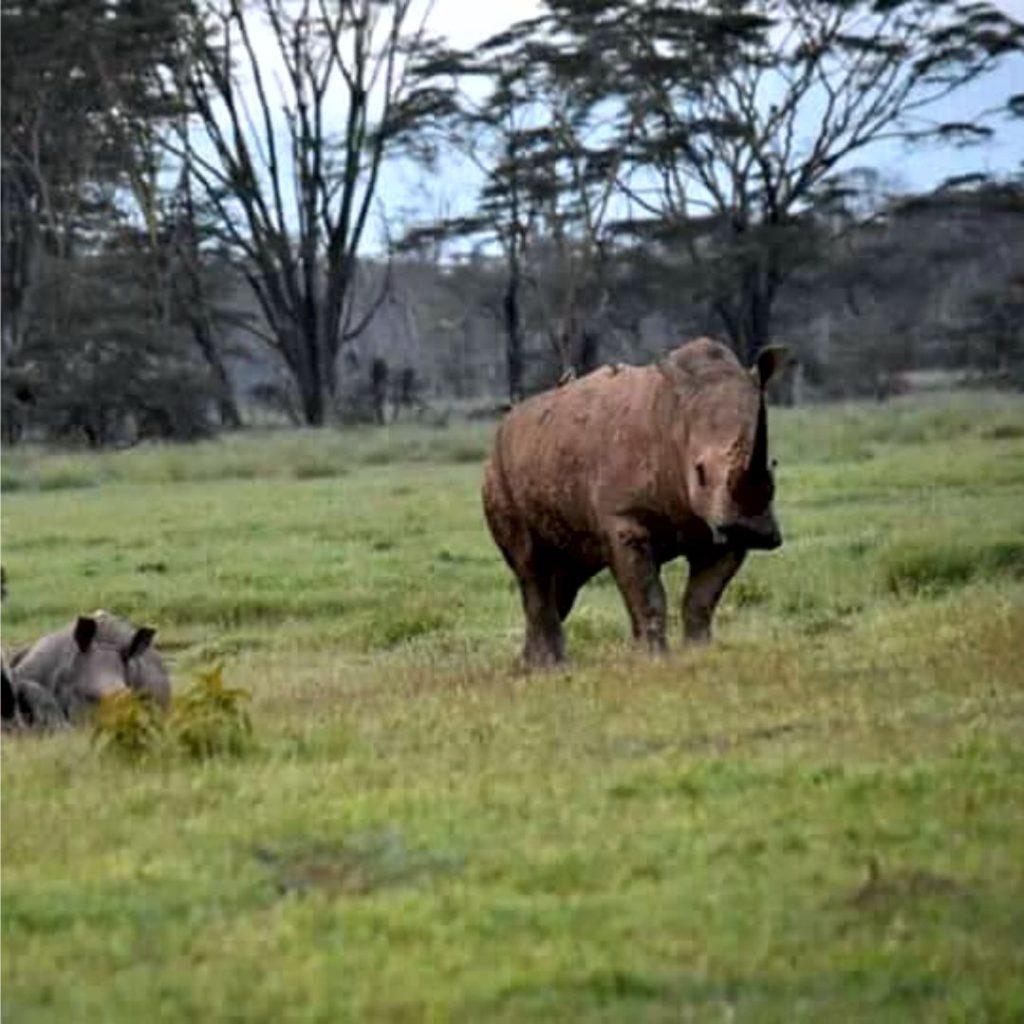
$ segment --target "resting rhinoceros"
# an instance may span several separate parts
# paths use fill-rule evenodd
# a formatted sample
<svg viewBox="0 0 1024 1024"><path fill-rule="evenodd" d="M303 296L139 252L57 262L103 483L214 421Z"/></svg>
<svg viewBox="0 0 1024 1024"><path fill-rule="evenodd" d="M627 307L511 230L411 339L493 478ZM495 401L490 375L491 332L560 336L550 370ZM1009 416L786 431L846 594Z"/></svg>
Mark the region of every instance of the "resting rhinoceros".
<svg viewBox="0 0 1024 1024"><path fill-rule="evenodd" d="M768 455L765 385L785 360L785 349L773 346L762 351L751 371L744 368L726 346L705 337L680 346L655 365L607 367L521 403L499 424L483 485L484 510L492 534L519 583L526 620L525 659L529 666L560 661L564 655L562 626L582 585L605 566L611 570L629 610L634 636L656 651L665 649L666 602L659 566L681 555L688 559L691 571L681 606L685 636L692 641L708 640L714 611L725 588L751 549L775 549L783 542L773 511L774 482Z"/></svg>
<svg viewBox="0 0 1024 1024"><path fill-rule="evenodd" d="M24 729L48 730L67 726L67 718L51 692L33 680L25 679L16 682L4 655L0 651L0 727L5 731L19 731ZM0 565L0 601L5 601L7 594L6 569Z"/></svg>
<svg viewBox="0 0 1024 1024"><path fill-rule="evenodd" d="M15 690L29 681L37 684L52 695L66 716L72 719L106 695L129 689L148 697L164 708L170 704L170 680L160 656L152 646L155 630L147 627L135 628L129 623L105 612L98 612L91 616L82 616L66 627L43 637L12 661L12 677Z"/></svg>
<svg viewBox="0 0 1024 1024"><path fill-rule="evenodd" d="M38 683L30 679L16 681L4 664L0 676L0 726L5 732L25 730L44 731L62 728L68 725L68 720L53 694Z"/></svg>

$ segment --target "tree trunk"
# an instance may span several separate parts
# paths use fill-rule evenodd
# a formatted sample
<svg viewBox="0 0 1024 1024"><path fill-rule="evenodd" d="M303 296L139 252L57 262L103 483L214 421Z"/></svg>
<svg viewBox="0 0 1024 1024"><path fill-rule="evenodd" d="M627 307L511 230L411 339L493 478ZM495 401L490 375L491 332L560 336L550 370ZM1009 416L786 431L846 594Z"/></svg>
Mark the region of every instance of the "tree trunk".
<svg viewBox="0 0 1024 1024"><path fill-rule="evenodd" d="M761 349L769 342L772 316L772 297L766 288L765 275L760 259L756 258L749 261L743 271L741 281L742 294L740 304L742 311L740 323L740 350L739 354L744 365L749 366L753 365Z"/></svg>
<svg viewBox="0 0 1024 1024"><path fill-rule="evenodd" d="M222 427L226 429L234 430L242 428L242 420L226 370L218 356L215 364L211 364L211 371L214 380L215 396L219 419Z"/></svg>
<svg viewBox="0 0 1024 1024"><path fill-rule="evenodd" d="M508 383L509 400L513 405L521 401L523 394L523 351L519 304L518 300L519 284L518 265L514 262L511 268L503 301L506 335Z"/></svg>
<svg viewBox="0 0 1024 1024"><path fill-rule="evenodd" d="M306 426L317 427L324 425L327 405L318 352L318 340L315 335L311 336L306 323L300 323L287 326L288 336L282 339L282 351L288 354L286 360L297 387L302 421ZM289 311L282 312L282 319L287 320Z"/></svg>
<svg viewBox="0 0 1024 1024"><path fill-rule="evenodd" d="M303 419L305 424L312 427L320 427L324 425L326 420L326 407L325 398L321 384L307 375L305 379L300 382L300 396Z"/></svg>
<svg viewBox="0 0 1024 1024"><path fill-rule="evenodd" d="M212 379L215 399L221 426L227 429L239 429L243 424L227 371L213 335L205 308L191 312L189 316L193 338L209 369Z"/></svg>
<svg viewBox="0 0 1024 1024"><path fill-rule="evenodd" d="M577 373L581 376L586 375L596 369L600 361L600 337L596 331L583 327L580 336L576 365Z"/></svg>

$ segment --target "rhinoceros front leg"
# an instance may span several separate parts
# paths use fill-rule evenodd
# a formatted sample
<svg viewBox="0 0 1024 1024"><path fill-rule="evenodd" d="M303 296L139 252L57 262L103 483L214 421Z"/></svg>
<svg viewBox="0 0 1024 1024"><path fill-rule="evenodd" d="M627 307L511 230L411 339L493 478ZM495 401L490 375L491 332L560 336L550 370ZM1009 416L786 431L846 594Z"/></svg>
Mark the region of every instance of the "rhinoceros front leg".
<svg viewBox="0 0 1024 1024"><path fill-rule="evenodd" d="M720 549L716 547L688 557L690 565L690 573L682 600L682 615L685 639L690 642L702 643L710 640L712 618L725 588L741 566L747 551L728 548Z"/></svg>
<svg viewBox="0 0 1024 1024"><path fill-rule="evenodd" d="M666 633L666 597L659 570L648 535L640 528L625 522L614 530L610 539L610 567L630 614L634 638L639 643L643 644L653 653L663 653L667 650Z"/></svg>

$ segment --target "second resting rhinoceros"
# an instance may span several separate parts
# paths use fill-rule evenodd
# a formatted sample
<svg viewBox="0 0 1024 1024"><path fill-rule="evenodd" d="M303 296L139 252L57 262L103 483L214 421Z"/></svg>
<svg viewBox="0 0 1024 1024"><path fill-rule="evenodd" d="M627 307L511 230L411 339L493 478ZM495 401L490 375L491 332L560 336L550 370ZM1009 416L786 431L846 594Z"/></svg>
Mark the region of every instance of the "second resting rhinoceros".
<svg viewBox="0 0 1024 1024"><path fill-rule="evenodd" d="M783 542L773 511L774 482L768 452L765 386L786 359L785 348L764 348L752 369L746 370L726 346L704 337L681 346L655 365L607 367L521 403L499 424L483 487L484 510L492 534L519 583L526 620L525 662L533 667L559 661L565 656L562 626L581 586L605 566L612 572L628 608L635 638L657 652L666 648L666 597L660 577L661 565L683 554L691 569L682 602L683 633L691 641L708 640L713 613L723 592L751 549L775 549Z"/></svg>

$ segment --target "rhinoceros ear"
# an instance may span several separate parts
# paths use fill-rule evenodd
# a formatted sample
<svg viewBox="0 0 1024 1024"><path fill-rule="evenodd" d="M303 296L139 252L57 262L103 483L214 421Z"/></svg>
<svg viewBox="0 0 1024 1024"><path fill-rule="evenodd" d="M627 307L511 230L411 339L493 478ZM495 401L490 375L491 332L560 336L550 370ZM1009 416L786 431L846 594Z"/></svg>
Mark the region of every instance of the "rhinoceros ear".
<svg viewBox="0 0 1024 1024"><path fill-rule="evenodd" d="M145 652L151 644L157 631L153 628L147 627L141 627L136 631L124 653L124 657L126 661L138 656Z"/></svg>
<svg viewBox="0 0 1024 1024"><path fill-rule="evenodd" d="M92 644L97 632L97 624L95 619L87 616L82 616L77 619L73 634L75 642L80 652L86 653Z"/></svg>
<svg viewBox="0 0 1024 1024"><path fill-rule="evenodd" d="M791 358L789 349L785 346L779 345L770 345L765 347L759 352L755 364L751 371L756 381L762 389L766 387L770 380L788 365Z"/></svg>

